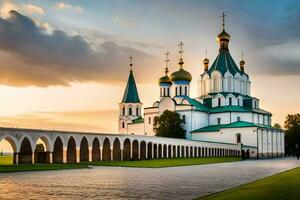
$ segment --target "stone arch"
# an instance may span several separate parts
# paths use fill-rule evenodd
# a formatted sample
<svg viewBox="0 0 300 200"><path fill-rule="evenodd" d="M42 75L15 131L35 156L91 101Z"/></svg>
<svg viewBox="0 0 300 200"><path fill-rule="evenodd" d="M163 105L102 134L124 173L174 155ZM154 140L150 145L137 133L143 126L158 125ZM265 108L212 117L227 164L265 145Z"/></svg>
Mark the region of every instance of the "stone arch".
<svg viewBox="0 0 300 200"><path fill-rule="evenodd" d="M92 147L92 161L99 161L101 159L100 156L100 143L98 138L96 136L93 140Z"/></svg>
<svg viewBox="0 0 300 200"><path fill-rule="evenodd" d="M34 163L50 163L50 139L46 136L41 136L35 140L34 153ZM40 140L41 142L41 143L39 142Z"/></svg>
<svg viewBox="0 0 300 200"><path fill-rule="evenodd" d="M198 157L198 154L197 147L194 147L193 153L194 151L194 157Z"/></svg>
<svg viewBox="0 0 300 200"><path fill-rule="evenodd" d="M173 158L174 158L178 157L176 155L176 145L173 145L172 153L173 151L172 155L173 153Z"/></svg>
<svg viewBox="0 0 300 200"><path fill-rule="evenodd" d="M163 158L167 158L167 145L165 143L163 146Z"/></svg>
<svg viewBox="0 0 300 200"><path fill-rule="evenodd" d="M202 157L202 154L201 147L198 147L198 157Z"/></svg>
<svg viewBox="0 0 300 200"><path fill-rule="evenodd" d="M154 153L153 158L156 159L158 158L158 152L157 154L158 148L158 147L156 143L154 143L153 148L153 155Z"/></svg>
<svg viewBox="0 0 300 200"><path fill-rule="evenodd" d="M141 141L140 144L140 158L141 160L145 160L146 158L146 142L145 141Z"/></svg>
<svg viewBox="0 0 300 200"><path fill-rule="evenodd" d="M85 162L89 161L89 147L87 138L84 136L83 136L80 143L80 162Z"/></svg>
<svg viewBox="0 0 300 200"><path fill-rule="evenodd" d="M162 151L162 144L159 144L158 147L158 158L162 158L162 154L163 156Z"/></svg>
<svg viewBox="0 0 300 200"><path fill-rule="evenodd" d="M123 158L123 160L127 161L130 160L131 156L130 157L131 152L131 148L130 139L128 138L126 138L124 142Z"/></svg>
<svg viewBox="0 0 300 200"><path fill-rule="evenodd" d="M134 160L138 160L139 158L139 144L137 140L134 140L132 144L132 159Z"/></svg>
<svg viewBox="0 0 300 200"><path fill-rule="evenodd" d="M168 145L168 158L171 158L172 156L172 146L170 145Z"/></svg>
<svg viewBox="0 0 300 200"><path fill-rule="evenodd" d="M53 159L53 163L63 163L63 142L61 137L59 136L58 135L54 141L53 148L53 154L52 152Z"/></svg>
<svg viewBox="0 0 300 200"><path fill-rule="evenodd" d="M181 147L181 156L182 158L186 157L185 153L185 149L184 148L186 147L182 146Z"/></svg>
<svg viewBox="0 0 300 200"><path fill-rule="evenodd" d="M147 154L147 159L152 159L153 158L152 151L152 142L149 142L147 145L148 149Z"/></svg>
<svg viewBox="0 0 300 200"><path fill-rule="evenodd" d="M18 163L17 159L18 159L16 155L17 155L18 151L17 153L18 146L17 148L18 143L17 139L12 136L8 135L3 135L5 136L0 137L0 142L4 140L5 141L9 144L12 149L13 153L13 163L11 164L16 164Z"/></svg>
<svg viewBox="0 0 300 200"><path fill-rule="evenodd" d="M114 142L113 143L113 161L121 161L121 144L119 138L115 138Z"/></svg>
<svg viewBox="0 0 300 200"><path fill-rule="evenodd" d="M19 163L22 164L33 164L33 151L32 144L29 139L25 136L21 141L20 146L19 159Z"/></svg>
<svg viewBox="0 0 300 200"><path fill-rule="evenodd" d="M186 156L187 158L190 157L190 153L189 148L190 147L186 146Z"/></svg>
<svg viewBox="0 0 300 200"><path fill-rule="evenodd" d="M67 148L67 162L70 163L75 163L76 161L76 142L73 136L71 136L68 141Z"/></svg>
<svg viewBox="0 0 300 200"><path fill-rule="evenodd" d="M194 153L192 145L189 149L190 151L190 157L194 157Z"/></svg>
<svg viewBox="0 0 300 200"><path fill-rule="evenodd" d="M102 157L103 161L111 161L111 151L110 144L110 140L106 137L103 142L103 144Z"/></svg>
<svg viewBox="0 0 300 200"><path fill-rule="evenodd" d="M178 145L177 148L177 157L179 158L183 156L180 156L180 145Z"/></svg>

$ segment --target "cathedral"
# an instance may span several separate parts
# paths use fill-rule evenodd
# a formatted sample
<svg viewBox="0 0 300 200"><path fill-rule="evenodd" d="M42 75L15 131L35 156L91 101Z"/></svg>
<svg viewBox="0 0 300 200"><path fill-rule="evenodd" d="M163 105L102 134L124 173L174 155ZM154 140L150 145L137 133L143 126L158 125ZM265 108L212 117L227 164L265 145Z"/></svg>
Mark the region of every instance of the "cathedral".
<svg viewBox="0 0 300 200"><path fill-rule="evenodd" d="M212 64L206 57L203 61L204 72L197 77L197 97L194 98L190 96L190 83L192 80L192 76L188 71L184 69L184 61L182 57L183 49L182 50L183 43L179 43L180 49L180 58L178 64L178 70L169 75L168 64L168 51L167 54L165 73L158 81L159 85L159 98L149 107L145 107L142 113L142 103L140 100L132 69L130 71L129 77L122 101L119 105L120 112L119 119L119 133L128 134L139 134L143 135L154 136L153 127L154 117L161 115L166 110L174 111L179 114L183 121L187 140L196 140L217 143L240 144L244 150L249 152L251 157L267 157L280 156L284 151L284 135L282 130L273 128L271 124L272 113L260 108L259 99L251 95L251 83L250 78L245 69L245 62L242 58L238 66L230 54L229 47L231 36L225 31L224 14L223 15L222 32L216 37L219 45L219 52Z"/></svg>

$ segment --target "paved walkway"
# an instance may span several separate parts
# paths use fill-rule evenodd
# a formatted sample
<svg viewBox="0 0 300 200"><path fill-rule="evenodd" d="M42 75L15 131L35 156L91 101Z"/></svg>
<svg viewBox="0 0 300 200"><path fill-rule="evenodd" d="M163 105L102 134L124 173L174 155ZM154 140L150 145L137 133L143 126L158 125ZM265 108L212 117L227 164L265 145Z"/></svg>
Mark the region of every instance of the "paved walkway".
<svg viewBox="0 0 300 200"><path fill-rule="evenodd" d="M134 168L108 167L97 167L93 169L56 171L38 172L30 172L3 174L0 175L0 199L68 199L186 199L191 199L227 189L267 176L300 166L300 161L288 157L283 159L258 160L229 163L167 168L156 169Z"/></svg>

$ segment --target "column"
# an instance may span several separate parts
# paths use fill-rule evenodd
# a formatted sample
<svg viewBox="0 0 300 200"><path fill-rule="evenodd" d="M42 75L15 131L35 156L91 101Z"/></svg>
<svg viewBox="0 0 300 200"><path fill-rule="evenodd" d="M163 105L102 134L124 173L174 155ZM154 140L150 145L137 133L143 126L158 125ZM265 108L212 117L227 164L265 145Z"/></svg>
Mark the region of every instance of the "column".
<svg viewBox="0 0 300 200"><path fill-rule="evenodd" d="M92 162L92 147L89 147L88 152L89 150L88 154L89 152L89 157L88 158L89 162Z"/></svg>
<svg viewBox="0 0 300 200"><path fill-rule="evenodd" d="M167 145L166 152L166 158L170 157L169 156L169 145Z"/></svg>
<svg viewBox="0 0 300 200"><path fill-rule="evenodd" d="M146 147L145 148L145 152L146 156L145 154L146 161L148 158L148 143L145 142Z"/></svg>
<svg viewBox="0 0 300 200"><path fill-rule="evenodd" d="M133 158L133 141L130 146L130 160L134 159Z"/></svg>
<svg viewBox="0 0 300 200"><path fill-rule="evenodd" d="M18 165L19 163L19 153L15 152L17 153L14 153L15 157L14 161L16 162L14 164Z"/></svg>
<svg viewBox="0 0 300 200"><path fill-rule="evenodd" d="M67 148L63 148L63 163L67 163Z"/></svg>
<svg viewBox="0 0 300 200"><path fill-rule="evenodd" d="M100 147L100 161L103 161L103 155L102 152L103 154L103 149L104 148Z"/></svg>
<svg viewBox="0 0 300 200"><path fill-rule="evenodd" d="M49 163L52 164L53 162L53 153L51 152L49 152Z"/></svg>
<svg viewBox="0 0 300 200"><path fill-rule="evenodd" d="M154 157L154 143L152 143L152 149L151 147L152 154L151 152L152 158L151 159L155 158Z"/></svg>
<svg viewBox="0 0 300 200"><path fill-rule="evenodd" d="M111 157L111 161L113 161L114 157L113 159L113 147L110 147L111 156L109 157Z"/></svg>
<svg viewBox="0 0 300 200"><path fill-rule="evenodd" d="M32 156L32 164L35 164L35 153L33 151Z"/></svg>
<svg viewBox="0 0 300 200"><path fill-rule="evenodd" d="M80 161L80 148L76 147L76 163L79 163Z"/></svg>
<svg viewBox="0 0 300 200"><path fill-rule="evenodd" d="M123 161L123 149L119 150L121 151L121 161Z"/></svg>

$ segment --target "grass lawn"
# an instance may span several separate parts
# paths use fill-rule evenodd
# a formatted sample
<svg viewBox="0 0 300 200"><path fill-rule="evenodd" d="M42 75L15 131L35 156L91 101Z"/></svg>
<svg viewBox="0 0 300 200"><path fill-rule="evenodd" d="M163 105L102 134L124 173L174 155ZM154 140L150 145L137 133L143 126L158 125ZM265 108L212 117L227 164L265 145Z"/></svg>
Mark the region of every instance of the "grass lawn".
<svg viewBox="0 0 300 200"><path fill-rule="evenodd" d="M67 169L71 169L86 168L90 165L101 166L111 166L134 167L154 168L171 167L180 166L193 165L197 165L217 163L227 162L240 161L240 158L234 157L212 158L184 158L162 159L149 160L135 161L111 162L107 161L89 163L85 162L78 164L38 164L32 165L28 164L12 165L12 156L0 156L0 172L6 172L29 171L53 170Z"/></svg>
<svg viewBox="0 0 300 200"><path fill-rule="evenodd" d="M12 165L13 163L13 156L0 156L0 165Z"/></svg>
<svg viewBox="0 0 300 200"><path fill-rule="evenodd" d="M219 193L201 198L198 200L259 200L300 200L300 168L297 168L278 174L256 181L252 183L248 184L235 188Z"/></svg>
<svg viewBox="0 0 300 200"><path fill-rule="evenodd" d="M145 160L137 161L133 161L113 162L105 161L99 162L95 162L91 163L91 165L104 166L113 166L132 167L136 167L153 168L172 167L179 166L196 165L209 164L216 163L231 162L238 161L242 160L238 157L222 157L218 158L181 158L163 159Z"/></svg>

